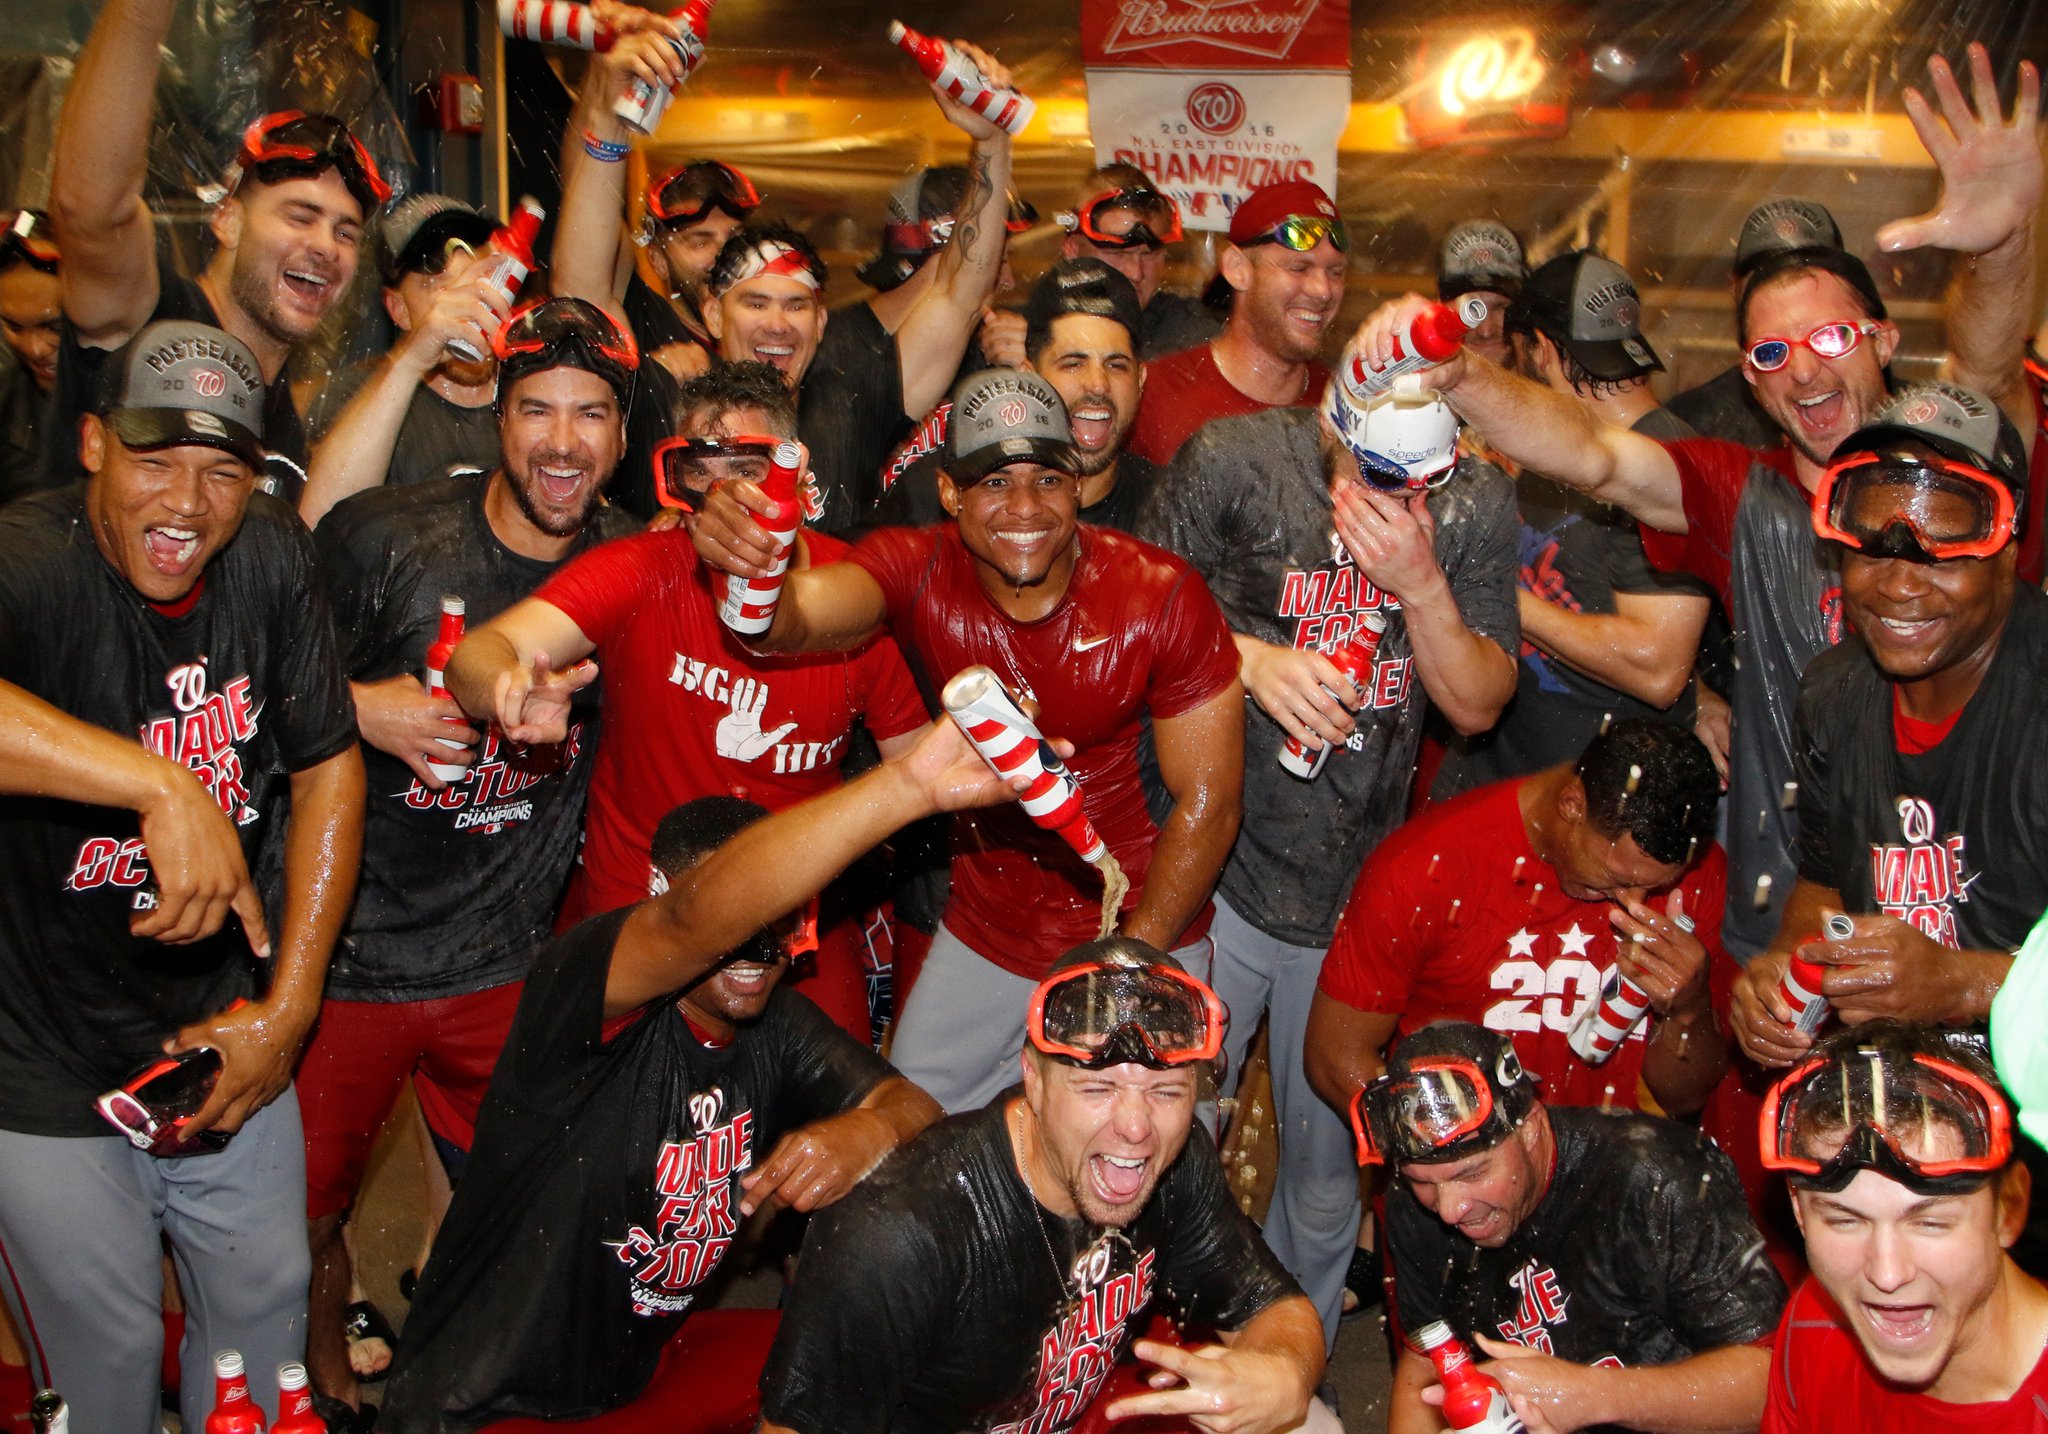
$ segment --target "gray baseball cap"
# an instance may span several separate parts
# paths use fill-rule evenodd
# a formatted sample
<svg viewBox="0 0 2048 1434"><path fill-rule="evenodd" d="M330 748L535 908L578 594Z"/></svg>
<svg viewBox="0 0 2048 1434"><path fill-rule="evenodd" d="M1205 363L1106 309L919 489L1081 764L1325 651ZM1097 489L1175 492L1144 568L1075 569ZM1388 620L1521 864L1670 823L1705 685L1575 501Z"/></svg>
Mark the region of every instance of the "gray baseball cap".
<svg viewBox="0 0 2048 1434"><path fill-rule="evenodd" d="M1587 249L1556 257L1536 269L1509 307L1505 322L1510 330L1538 330L1567 351L1576 363L1596 379L1613 382L1638 378L1664 367L1640 330L1640 295L1627 272L1611 260Z"/></svg>
<svg viewBox="0 0 2048 1434"><path fill-rule="evenodd" d="M1835 457L1881 451L1901 441L1919 442L1958 462L1983 470L2007 485L2014 499L2016 513L2023 507L2028 485L2028 463L2020 433L1994 402L1978 393L1948 384L1933 383L1911 386L1893 395L1865 426L1839 444Z"/></svg>
<svg viewBox="0 0 2048 1434"><path fill-rule="evenodd" d="M1818 203L1795 197L1776 197L1755 206L1746 217L1738 233L1734 263L1735 277L1744 277L1764 259L1778 253L1811 249L1843 249L1840 229L1829 211Z"/></svg>
<svg viewBox="0 0 2048 1434"><path fill-rule="evenodd" d="M1514 297L1528 274L1525 257L1519 239L1504 225L1492 220L1476 220L1457 225L1447 233L1441 245L1438 269L1439 299L1448 301L1465 293L1483 290Z"/></svg>
<svg viewBox="0 0 2048 1434"><path fill-rule="evenodd" d="M1079 472L1079 458L1072 442L1069 419L1062 399L1049 383L1034 372L1006 369L987 369L962 379L952 391L943 469L958 485L970 485L997 469L1013 462L1034 461L1070 474Z"/></svg>
<svg viewBox="0 0 2048 1434"><path fill-rule="evenodd" d="M262 439L266 390L256 358L244 344L217 328L187 320L166 320L148 324L112 358L113 398L102 416L107 427L130 449L151 449L192 444L223 449L260 470L265 461Z"/></svg>
<svg viewBox="0 0 2048 1434"><path fill-rule="evenodd" d="M459 239L472 248L482 248L497 226L486 214L446 195L416 192L386 208L378 224L386 258L385 275L387 284L395 286L406 274L416 272L441 255L449 239Z"/></svg>

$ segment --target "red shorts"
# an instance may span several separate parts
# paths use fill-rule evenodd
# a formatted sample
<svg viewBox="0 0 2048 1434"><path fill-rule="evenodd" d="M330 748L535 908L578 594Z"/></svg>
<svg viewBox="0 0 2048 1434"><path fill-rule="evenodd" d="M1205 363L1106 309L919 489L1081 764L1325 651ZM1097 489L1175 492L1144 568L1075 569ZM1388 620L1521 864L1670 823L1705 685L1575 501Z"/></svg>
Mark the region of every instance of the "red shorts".
<svg viewBox="0 0 2048 1434"><path fill-rule="evenodd" d="M524 983L516 981L473 993L427 1001L388 1003L325 1000L298 1070L297 1088L305 1135L309 1220L335 1215L349 1209L359 1188L377 1135L398 1099L403 1082L411 1075L423 1117L436 1136L466 1151L474 1138L474 1123L498 1056L507 1038Z"/></svg>

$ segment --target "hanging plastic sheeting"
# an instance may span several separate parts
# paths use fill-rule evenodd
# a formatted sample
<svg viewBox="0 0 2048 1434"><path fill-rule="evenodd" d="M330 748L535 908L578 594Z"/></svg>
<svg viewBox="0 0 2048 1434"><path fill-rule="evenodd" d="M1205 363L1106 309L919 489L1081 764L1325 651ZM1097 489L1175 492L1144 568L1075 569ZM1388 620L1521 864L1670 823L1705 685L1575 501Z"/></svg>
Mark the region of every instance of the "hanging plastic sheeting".
<svg viewBox="0 0 2048 1434"><path fill-rule="evenodd" d="M412 150L376 65L376 28L360 11L337 0L187 0L177 5L157 85L157 108L144 195L159 223L159 243L183 271L197 273L211 251L206 223L225 168L247 126L266 112L291 108L332 113L348 121L400 194L411 186ZM8 25L6 49L0 51L0 132L10 137L0 169L11 204L46 204L55 128L74 59L86 37L94 14L86 4L1 6L35 13L24 26ZM373 284L360 272L355 291L295 360L294 378L325 373L345 356L382 346L384 331Z"/></svg>

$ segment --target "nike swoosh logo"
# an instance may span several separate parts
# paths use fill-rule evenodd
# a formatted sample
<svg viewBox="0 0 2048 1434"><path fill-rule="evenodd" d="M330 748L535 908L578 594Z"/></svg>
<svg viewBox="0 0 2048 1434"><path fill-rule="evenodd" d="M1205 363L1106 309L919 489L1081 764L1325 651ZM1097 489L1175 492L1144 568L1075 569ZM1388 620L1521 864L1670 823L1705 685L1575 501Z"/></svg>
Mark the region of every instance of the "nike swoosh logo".
<svg viewBox="0 0 2048 1434"><path fill-rule="evenodd" d="M1090 650L1108 641L1110 635L1102 634L1091 638L1083 639L1076 639L1073 644L1073 651L1078 653Z"/></svg>

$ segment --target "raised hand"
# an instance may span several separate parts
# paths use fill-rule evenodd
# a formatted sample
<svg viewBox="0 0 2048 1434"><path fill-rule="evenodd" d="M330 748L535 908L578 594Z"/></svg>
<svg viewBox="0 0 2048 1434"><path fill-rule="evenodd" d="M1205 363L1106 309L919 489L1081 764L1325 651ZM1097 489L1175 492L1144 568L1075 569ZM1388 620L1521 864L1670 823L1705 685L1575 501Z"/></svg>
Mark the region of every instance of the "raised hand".
<svg viewBox="0 0 2048 1434"><path fill-rule="evenodd" d="M2029 227L2043 191L2039 128L2040 80L2032 62L2021 63L2017 99L2009 121L2002 113L1987 51L1981 44L1969 46L1972 97L1967 102L1948 63L1937 55L1928 64L1939 115L1919 91L1909 87L1903 95L1907 112L1922 143L1939 168L1943 187L1935 210L1885 225L1877 235L1880 247L1890 253L1930 246L1970 254L1985 254Z"/></svg>

